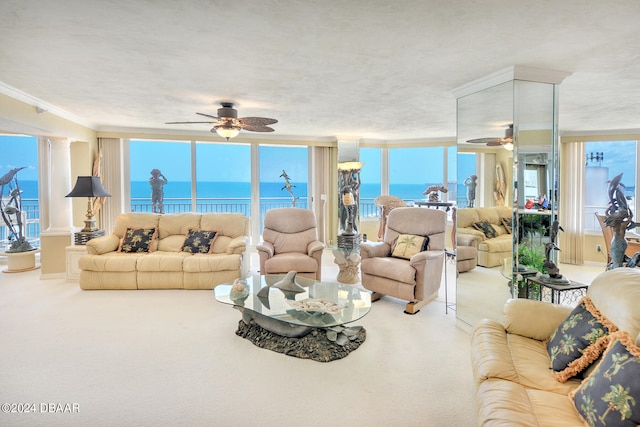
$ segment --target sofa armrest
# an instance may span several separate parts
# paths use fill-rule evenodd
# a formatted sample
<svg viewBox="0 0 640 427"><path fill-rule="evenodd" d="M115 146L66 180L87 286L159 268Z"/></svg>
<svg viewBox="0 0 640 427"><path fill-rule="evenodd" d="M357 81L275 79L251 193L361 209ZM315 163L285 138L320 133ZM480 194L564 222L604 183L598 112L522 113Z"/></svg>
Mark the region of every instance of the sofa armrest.
<svg viewBox="0 0 640 427"><path fill-rule="evenodd" d="M371 258L378 257L385 257L390 255L391 248L390 245L384 242L362 242L360 245L360 249L361 259Z"/></svg>
<svg viewBox="0 0 640 427"><path fill-rule="evenodd" d="M323 251L325 246L322 242L318 241L313 241L308 244L307 250L307 254L312 257L313 257L315 253Z"/></svg>
<svg viewBox="0 0 640 427"><path fill-rule="evenodd" d="M569 314L573 309L570 307L545 302L523 299L509 299L504 306L504 326L507 332L542 341L549 338L559 325Z"/></svg>
<svg viewBox="0 0 640 427"><path fill-rule="evenodd" d="M86 249L88 254L96 255L100 255L105 253L117 251L120 243L120 240L118 236L114 234L112 234L90 239L86 245Z"/></svg>
<svg viewBox="0 0 640 427"><path fill-rule="evenodd" d="M245 252L249 241L249 236L238 236L230 241L227 250L227 254L241 254Z"/></svg>
<svg viewBox="0 0 640 427"><path fill-rule="evenodd" d="M274 247L272 243L268 242L262 242L256 246L256 250L262 255L260 256L266 256L267 259L273 257L274 253Z"/></svg>
<svg viewBox="0 0 640 427"><path fill-rule="evenodd" d="M461 233L456 236L457 243L456 241L456 246L468 246L478 248L478 244L483 240L480 236L473 234L467 234Z"/></svg>

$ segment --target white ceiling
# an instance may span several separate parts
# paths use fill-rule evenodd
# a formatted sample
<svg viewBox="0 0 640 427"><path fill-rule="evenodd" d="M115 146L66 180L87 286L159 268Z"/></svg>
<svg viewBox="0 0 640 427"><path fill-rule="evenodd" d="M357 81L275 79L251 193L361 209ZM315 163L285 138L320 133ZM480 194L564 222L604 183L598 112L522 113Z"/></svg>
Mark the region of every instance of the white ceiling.
<svg viewBox="0 0 640 427"><path fill-rule="evenodd" d="M55 0L0 0L0 91L21 93L67 112L95 130L139 128L209 131L207 125L164 125L166 121L199 120L196 111L215 115L219 100L235 100L240 116L261 116L279 119L274 136L301 136L313 138L343 136L388 140L455 138L456 132L456 104L453 89L512 65L517 65L572 72L560 86L560 127L563 132L640 129L640 42L638 34L640 0L538 0L530 2L509 0L339 0Z"/></svg>

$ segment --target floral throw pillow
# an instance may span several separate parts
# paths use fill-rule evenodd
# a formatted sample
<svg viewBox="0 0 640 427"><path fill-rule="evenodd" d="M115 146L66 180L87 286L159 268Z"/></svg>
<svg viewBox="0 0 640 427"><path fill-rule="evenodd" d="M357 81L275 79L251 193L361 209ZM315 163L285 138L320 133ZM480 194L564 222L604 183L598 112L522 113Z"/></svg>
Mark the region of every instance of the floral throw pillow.
<svg viewBox="0 0 640 427"><path fill-rule="evenodd" d="M558 381L565 382L585 369L602 354L609 341L610 334L617 331L617 327L601 314L588 297L583 297L579 303L564 321L557 328L546 343L546 348L551 360L551 366Z"/></svg>
<svg viewBox="0 0 640 427"><path fill-rule="evenodd" d="M194 253L210 253L215 239L217 235L217 231L210 231L193 229L189 229L182 248L182 252Z"/></svg>
<svg viewBox="0 0 640 427"><path fill-rule="evenodd" d="M393 247L391 256L396 258L409 259L414 255L427 249L429 241L429 236L419 236L415 235L401 234L397 239Z"/></svg>
<svg viewBox="0 0 640 427"><path fill-rule="evenodd" d="M492 238L497 237L497 233L494 227L487 221L480 221L473 223L473 227L477 229L478 230L483 232L487 238Z"/></svg>
<svg viewBox="0 0 640 427"><path fill-rule="evenodd" d="M569 396L579 414L589 426L611 426L634 427L640 424L640 348L636 346L629 334L625 332L620 332L611 336L611 341L596 369Z"/></svg>
<svg viewBox="0 0 640 427"><path fill-rule="evenodd" d="M118 252L129 253L144 253L151 252L152 250L151 246L157 235L156 228L138 228L128 227L125 232L118 248Z"/></svg>

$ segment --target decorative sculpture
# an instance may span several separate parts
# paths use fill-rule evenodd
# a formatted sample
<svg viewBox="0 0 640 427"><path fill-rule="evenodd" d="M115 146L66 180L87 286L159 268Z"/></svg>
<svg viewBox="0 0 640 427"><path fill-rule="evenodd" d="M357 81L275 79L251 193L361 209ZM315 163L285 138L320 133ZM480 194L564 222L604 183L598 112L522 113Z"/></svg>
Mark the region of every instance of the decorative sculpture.
<svg viewBox="0 0 640 427"><path fill-rule="evenodd" d="M152 176L149 179L149 183L151 187L152 191L152 212L164 214L163 203L163 199L164 195L163 186L169 182L159 169L154 168L150 172Z"/></svg>
<svg viewBox="0 0 640 427"><path fill-rule="evenodd" d="M0 214L8 229L8 238L11 243L9 249L5 252L12 253L27 252L36 249L26 240L25 231L25 223L23 217L21 190L18 182L17 173L26 167L20 167L11 170L0 178ZM8 184L8 201L5 202L4 189Z"/></svg>
<svg viewBox="0 0 640 427"><path fill-rule="evenodd" d="M468 203L467 207L472 208L475 204L476 195L477 181L477 175L473 174L465 179L464 184L467 188L467 197Z"/></svg>
<svg viewBox="0 0 640 427"><path fill-rule="evenodd" d="M428 187L423 193L423 195L427 196L428 201L431 202L439 202L441 201L439 193L441 192L443 193L447 193L448 189L442 185L440 184L438 185L433 185Z"/></svg>
<svg viewBox="0 0 640 427"><path fill-rule="evenodd" d="M609 202L605 214L605 224L613 229L613 236L610 247L611 255L611 262L607 269L611 269L624 266L631 267L638 265L640 258L640 252L638 252L632 257L628 257L625 253L628 245L625 236L626 230L636 227L638 224L632 220L633 216L632 212L627 203L626 198L622 189L626 186L621 182L623 173L619 173L609 182L608 191Z"/></svg>
<svg viewBox="0 0 640 427"><path fill-rule="evenodd" d="M292 198L292 207L296 207L296 200L299 198L294 194L293 189L294 185L291 184L290 179L285 170L283 168L281 176L280 177L284 178L285 182L285 184L282 188L281 190L285 190L285 189L291 194Z"/></svg>
<svg viewBox="0 0 640 427"><path fill-rule="evenodd" d="M561 275L557 266L551 258L551 254L553 250L560 250L556 243L558 231L564 231L562 227L559 224L557 218L553 223L550 232L550 241L545 244L545 260L543 265L547 270L547 274L541 276L541 279L546 282L560 284L565 283L565 284L569 283L569 280Z"/></svg>

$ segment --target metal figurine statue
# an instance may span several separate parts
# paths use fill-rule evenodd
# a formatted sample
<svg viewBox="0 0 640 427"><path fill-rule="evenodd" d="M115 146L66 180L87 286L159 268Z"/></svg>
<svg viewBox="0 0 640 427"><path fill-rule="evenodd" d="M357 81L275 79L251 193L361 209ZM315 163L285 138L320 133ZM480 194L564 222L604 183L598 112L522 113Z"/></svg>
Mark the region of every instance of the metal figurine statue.
<svg viewBox="0 0 640 427"><path fill-rule="evenodd" d="M11 253L26 252L36 249L26 240L25 231L26 224L24 223L22 205L22 192L18 182L17 173L26 167L21 167L13 169L0 178L0 214L9 231L8 238L11 243L9 248L6 252ZM5 187L8 186L8 196L5 198Z"/></svg>
<svg viewBox="0 0 640 427"><path fill-rule="evenodd" d="M622 189L626 186L621 182L623 173L619 173L609 182L608 191L609 200L605 215L605 224L613 229L613 236L610 247L611 253L611 262L607 269L611 269L624 266L630 267L634 267L639 264L640 258L640 251L629 258L625 253L628 245L625 236L626 230L636 227L639 224L632 220L633 216L632 212L627 203L626 198Z"/></svg>
<svg viewBox="0 0 640 427"><path fill-rule="evenodd" d="M473 174L465 179L464 184L467 188L467 195L468 203L467 207L473 208L475 204L476 195L477 181L477 175Z"/></svg>
<svg viewBox="0 0 640 427"><path fill-rule="evenodd" d="M554 283L569 283L568 279L564 278L559 272L559 269L551 258L551 254L553 250L560 250L556 243L558 231L564 231L562 227L559 224L557 218L553 223L550 232L550 241L545 244L545 260L543 265L547 270L548 274L542 276L542 280Z"/></svg>
<svg viewBox="0 0 640 427"><path fill-rule="evenodd" d="M151 170L151 178L149 178L149 183L151 187L152 191L152 212L164 214L163 202L164 194L163 187L169 182L159 169L155 168Z"/></svg>
<svg viewBox="0 0 640 427"><path fill-rule="evenodd" d="M285 190L285 189L291 194L292 200L292 207L296 207L296 200L299 198L294 194L293 189L296 186L291 184L290 179L285 170L283 168L281 176L280 177L284 178L285 182L285 184L281 189L281 190Z"/></svg>

